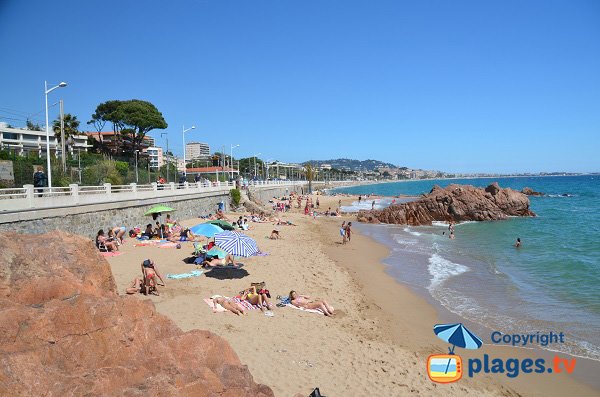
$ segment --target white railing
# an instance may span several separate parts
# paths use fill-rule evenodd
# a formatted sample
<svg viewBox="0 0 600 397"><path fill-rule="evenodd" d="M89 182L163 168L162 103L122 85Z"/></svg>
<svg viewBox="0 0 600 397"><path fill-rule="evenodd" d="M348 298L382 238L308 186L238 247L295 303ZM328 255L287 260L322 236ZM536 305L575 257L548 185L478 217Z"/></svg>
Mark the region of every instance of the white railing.
<svg viewBox="0 0 600 397"><path fill-rule="evenodd" d="M146 199L187 195L196 193L211 192L227 192L232 188L236 186L236 182L206 182L177 184L172 182L167 184L159 184L155 183L147 184L112 185L108 183L101 186L80 186L76 184L72 184L67 187L37 188L32 185L26 185L22 188L16 188L0 189L0 214L4 211L18 211L72 206L90 204L97 204L135 199ZM248 185L259 187L305 185L306 181L250 181Z"/></svg>

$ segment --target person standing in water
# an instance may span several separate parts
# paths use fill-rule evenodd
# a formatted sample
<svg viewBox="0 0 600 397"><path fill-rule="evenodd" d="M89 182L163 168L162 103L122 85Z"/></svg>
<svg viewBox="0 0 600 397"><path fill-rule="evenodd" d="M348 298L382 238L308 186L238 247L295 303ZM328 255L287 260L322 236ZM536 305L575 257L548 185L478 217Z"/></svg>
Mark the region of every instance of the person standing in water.
<svg viewBox="0 0 600 397"><path fill-rule="evenodd" d="M362 198L363 197L359 196L358 200L359 206L361 203Z"/></svg>
<svg viewBox="0 0 600 397"><path fill-rule="evenodd" d="M517 238L516 243L515 242L514 247L519 248L520 248L521 244L521 242L520 238Z"/></svg>
<svg viewBox="0 0 600 397"><path fill-rule="evenodd" d="M372 201L372 210L374 210L375 202L376 201Z"/></svg>

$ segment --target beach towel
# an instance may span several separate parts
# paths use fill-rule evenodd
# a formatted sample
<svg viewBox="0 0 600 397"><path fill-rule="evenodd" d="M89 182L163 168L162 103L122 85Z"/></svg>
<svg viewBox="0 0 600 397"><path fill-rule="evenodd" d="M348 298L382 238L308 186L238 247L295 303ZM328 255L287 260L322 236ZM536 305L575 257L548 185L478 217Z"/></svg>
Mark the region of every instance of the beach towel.
<svg viewBox="0 0 600 397"><path fill-rule="evenodd" d="M158 246L158 248L176 248L176 247L178 244L177 243L169 242L167 243L165 243Z"/></svg>
<svg viewBox="0 0 600 397"><path fill-rule="evenodd" d="M174 274L167 274L167 278L172 279L181 279L194 277L198 277L203 274L203 271L194 270L188 273Z"/></svg>
<svg viewBox="0 0 600 397"><path fill-rule="evenodd" d="M232 301L240 305L246 309L247 310L260 310L260 307L257 305L253 305L249 302L245 300L242 301L240 298L235 297L231 299L233 300Z"/></svg>
<svg viewBox="0 0 600 397"><path fill-rule="evenodd" d="M268 256L269 254L270 253L263 252L259 252L253 255L256 256Z"/></svg>
<svg viewBox="0 0 600 397"><path fill-rule="evenodd" d="M101 255L105 257L110 257L119 256L123 254L123 252L116 252L112 251L114 252L101 252Z"/></svg>
<svg viewBox="0 0 600 397"><path fill-rule="evenodd" d="M219 304L217 304L216 307L216 311L217 313L224 312L228 311ZM204 301L212 310L213 308L213 301L209 298L205 298Z"/></svg>
<svg viewBox="0 0 600 397"><path fill-rule="evenodd" d="M325 314L320 310L316 309L308 309L294 306L293 304L289 303L284 306L288 307L292 307L291 308L306 312L315 313L323 315Z"/></svg>
<svg viewBox="0 0 600 397"><path fill-rule="evenodd" d="M143 246L147 246L159 244L162 242L165 242L165 240L141 240L141 241L133 245L136 247Z"/></svg>

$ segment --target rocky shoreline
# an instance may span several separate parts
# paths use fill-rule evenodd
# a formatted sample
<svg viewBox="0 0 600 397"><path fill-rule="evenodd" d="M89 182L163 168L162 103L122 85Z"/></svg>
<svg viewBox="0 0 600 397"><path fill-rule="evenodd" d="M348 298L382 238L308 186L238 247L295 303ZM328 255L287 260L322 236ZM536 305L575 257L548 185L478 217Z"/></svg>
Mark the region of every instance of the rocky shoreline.
<svg viewBox="0 0 600 397"><path fill-rule="evenodd" d="M361 210L357 215L358 222L370 223L405 224L414 226L431 225L433 221L453 222L502 220L512 216L535 216L534 212L530 210L530 203L527 195L509 188L502 188L495 182L485 188L480 188L469 185L463 185L453 184L443 188L436 185L429 193L412 202L392 205L381 210Z"/></svg>

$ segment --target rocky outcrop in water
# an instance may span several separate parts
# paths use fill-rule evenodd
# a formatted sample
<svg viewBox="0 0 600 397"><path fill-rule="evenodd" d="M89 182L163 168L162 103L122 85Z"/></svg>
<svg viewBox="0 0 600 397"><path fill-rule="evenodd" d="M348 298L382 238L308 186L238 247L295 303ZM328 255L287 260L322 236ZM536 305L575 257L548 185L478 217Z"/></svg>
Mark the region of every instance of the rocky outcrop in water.
<svg viewBox="0 0 600 397"><path fill-rule="evenodd" d="M528 196L544 196L545 194L541 192L534 191L534 190L528 187L524 187L520 192Z"/></svg>
<svg viewBox="0 0 600 397"><path fill-rule="evenodd" d="M484 188L479 188L469 185L451 185L443 189L436 185L429 193L414 201L390 206L381 210L360 211L357 217L360 222L419 225L429 225L434 221L450 221L454 222L498 220L505 219L511 216L536 216L529 208L529 199L525 194L508 188L501 188L496 182Z"/></svg>
<svg viewBox="0 0 600 397"><path fill-rule="evenodd" d="M270 388L255 383L246 366L241 365L238 357L226 341L211 332L198 330L184 332L169 319L156 311L153 303L130 296L119 296L108 264L89 240L65 233L56 232L45 235L0 234L0 396L77 396L81 395L160 396L274 396Z"/></svg>

